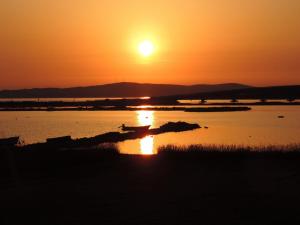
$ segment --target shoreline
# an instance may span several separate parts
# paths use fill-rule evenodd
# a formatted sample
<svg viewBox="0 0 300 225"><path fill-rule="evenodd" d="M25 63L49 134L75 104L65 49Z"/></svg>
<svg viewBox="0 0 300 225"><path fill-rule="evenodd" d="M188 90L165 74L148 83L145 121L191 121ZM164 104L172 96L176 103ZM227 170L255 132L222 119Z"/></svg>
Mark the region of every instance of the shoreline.
<svg viewBox="0 0 300 225"><path fill-rule="evenodd" d="M105 143L115 143L122 142L128 140L140 139L149 135L157 135L172 132L180 132L189 131L202 128L199 124L195 123L188 123L180 121L176 122L169 122L164 124L157 128L153 128L145 130L130 130L126 132L109 132L94 136L95 137L85 137L76 139L72 139L71 136L67 136L47 138L47 141L42 143L22 144L16 147L25 150L37 149L46 148L54 148L58 149L63 148L75 148L90 147ZM25 142L18 137L15 137L0 139L0 147L12 147L20 143Z"/></svg>
<svg viewBox="0 0 300 225"><path fill-rule="evenodd" d="M222 102L214 102L184 103L180 102L181 100L165 98L151 98L149 99L111 99L84 101L64 101L60 100L56 101L55 100L51 101L0 101L0 111L32 111L55 110L106 110L106 108L114 108L118 110L125 110L127 106L127 108L137 108L141 106L152 106L158 108L176 107L180 108L197 107L240 107L263 106L300 106L300 101L292 101L272 100L257 100L257 102L239 102L238 99L230 100L233 101L229 103L227 99Z"/></svg>
<svg viewBox="0 0 300 225"><path fill-rule="evenodd" d="M47 107L49 108L44 107L38 108L34 107L16 108L0 108L0 112L3 111L139 111L143 110L160 111L174 111L195 112L229 112L244 111L248 111L252 109L249 107L242 107L234 106L236 107L225 106L227 107L223 106L215 107L217 106L209 107L180 107L182 106L167 107L163 106L159 107L149 107L145 106L141 107L127 107L114 106L110 107Z"/></svg>

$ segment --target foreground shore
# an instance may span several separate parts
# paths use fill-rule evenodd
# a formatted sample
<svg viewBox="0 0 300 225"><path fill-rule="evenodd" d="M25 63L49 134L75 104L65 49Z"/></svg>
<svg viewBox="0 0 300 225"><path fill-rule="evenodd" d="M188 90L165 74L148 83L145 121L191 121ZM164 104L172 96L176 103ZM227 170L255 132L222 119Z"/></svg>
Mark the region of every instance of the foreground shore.
<svg viewBox="0 0 300 225"><path fill-rule="evenodd" d="M117 149L112 145L105 145L99 148L76 150L53 151L23 152L15 155L17 171L10 173L5 166L5 157L1 156L1 183L0 187L1 199L1 224L7 225L14 224L41 224L45 225L74 224L177 224L299 224L300 220L299 202L300 198L300 150L300 146L261 148L254 152L250 149L228 146L212 146L208 147L192 146L188 149L184 149L172 146L161 148L159 154L153 156L119 155Z"/></svg>

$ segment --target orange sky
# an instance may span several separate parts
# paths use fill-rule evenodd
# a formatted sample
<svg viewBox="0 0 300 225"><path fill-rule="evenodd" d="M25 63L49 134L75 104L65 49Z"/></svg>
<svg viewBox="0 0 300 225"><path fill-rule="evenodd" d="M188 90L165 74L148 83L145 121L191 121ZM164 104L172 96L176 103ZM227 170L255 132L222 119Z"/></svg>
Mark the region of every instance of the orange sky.
<svg viewBox="0 0 300 225"><path fill-rule="evenodd" d="M58 0L0 0L0 89L40 87L59 87L82 86L125 81L140 82L183 84L237 82L255 85L300 84L300 0L294 0L146 0ZM151 57L144 59L137 51L138 42L144 39L150 39L157 49Z"/></svg>

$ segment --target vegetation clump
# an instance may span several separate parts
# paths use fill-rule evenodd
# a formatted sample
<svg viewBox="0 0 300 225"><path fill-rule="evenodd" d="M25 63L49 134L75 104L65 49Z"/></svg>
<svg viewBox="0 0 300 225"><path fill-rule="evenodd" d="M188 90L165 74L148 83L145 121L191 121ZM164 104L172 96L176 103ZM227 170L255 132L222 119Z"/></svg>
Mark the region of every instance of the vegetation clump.
<svg viewBox="0 0 300 225"><path fill-rule="evenodd" d="M282 157L286 156L291 157L300 156L300 144L280 145L251 146L235 145L204 145L199 144L199 145L180 146L174 145L166 145L158 147L158 155L165 157L183 157L187 156L196 157L201 157L205 156L214 157L266 157L273 156L277 157L278 156Z"/></svg>

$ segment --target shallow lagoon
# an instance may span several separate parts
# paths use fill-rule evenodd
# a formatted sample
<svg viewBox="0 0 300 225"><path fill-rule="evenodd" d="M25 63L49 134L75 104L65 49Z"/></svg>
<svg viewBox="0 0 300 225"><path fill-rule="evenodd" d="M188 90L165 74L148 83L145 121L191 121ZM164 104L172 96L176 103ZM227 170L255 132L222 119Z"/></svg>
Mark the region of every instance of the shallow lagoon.
<svg viewBox="0 0 300 225"><path fill-rule="evenodd" d="M179 133L168 133L155 136L149 136L139 140L132 140L123 142L118 144L121 152L133 154L139 153L148 154L156 153L158 146L168 144L186 145L191 144L214 144L257 145L282 144L291 144L300 142L300 106L253 106L251 111L245 112L226 112L192 113L176 111L70 111L40 112L0 112L0 137L6 137L18 135L27 143L44 142L46 138L59 136L70 135L74 138L89 137L103 133L113 131L119 131L118 127L124 123L128 125L146 125L151 124L152 127L157 127L169 121L184 121L192 123L198 123L203 127L207 125L208 129L201 128L197 130ZM283 119L278 118L279 115L284 115Z"/></svg>

